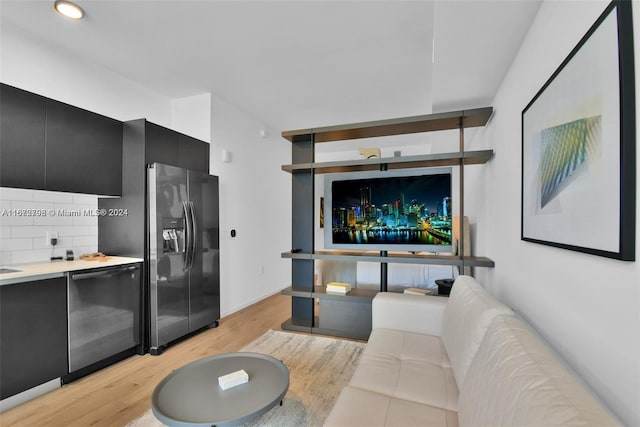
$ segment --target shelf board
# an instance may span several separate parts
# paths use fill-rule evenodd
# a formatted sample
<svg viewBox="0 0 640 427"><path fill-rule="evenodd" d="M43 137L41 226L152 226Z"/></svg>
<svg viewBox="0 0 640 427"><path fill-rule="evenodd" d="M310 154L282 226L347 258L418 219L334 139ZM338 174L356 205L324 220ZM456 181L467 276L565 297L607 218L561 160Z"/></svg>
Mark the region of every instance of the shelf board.
<svg viewBox="0 0 640 427"><path fill-rule="evenodd" d="M483 126L487 123L493 112L492 106L474 109L400 118L365 122L333 126L303 129L282 132L282 137L292 141L295 136L313 134L315 143L347 140L363 138L397 135L425 132L458 129L462 126L464 128Z"/></svg>
<svg viewBox="0 0 640 427"><path fill-rule="evenodd" d="M314 327L311 329L311 333L325 335L334 336L365 341L369 339L370 333L358 333L357 331L349 330L345 329L345 330L332 329L326 328Z"/></svg>
<svg viewBox="0 0 640 427"><path fill-rule="evenodd" d="M313 292L309 291L304 291L294 290L293 287L287 287L287 288L282 289L281 294L286 295L297 297L306 298L313 298Z"/></svg>
<svg viewBox="0 0 640 427"><path fill-rule="evenodd" d="M297 291L290 287L284 289L280 292L285 295L307 298L332 299L335 300L347 299L355 301L361 300L370 302L379 292L378 290L363 288L353 288L348 294L331 293L327 293L325 286L316 286L313 292Z"/></svg>
<svg viewBox="0 0 640 427"><path fill-rule="evenodd" d="M284 322L283 322L281 326L283 330L290 330L300 332L334 336L362 340L368 340L369 334L358 333L357 331L322 328L310 325L311 322L306 322L291 318ZM318 325L319 320L316 316L313 324Z"/></svg>
<svg viewBox="0 0 640 427"><path fill-rule="evenodd" d="M369 302L379 293L379 290L361 288L353 287L350 292L346 294L334 293L327 292L325 286L317 286L314 291L313 296L320 299L341 300L347 299L356 301L360 300L364 301Z"/></svg>
<svg viewBox="0 0 640 427"><path fill-rule="evenodd" d="M355 261L356 262L377 262L396 263L419 264L447 265L473 267L494 267L495 265L491 259L485 257L471 256L462 257L451 255L446 255L399 253L389 253L387 257L380 256L378 252L356 251L317 251L314 253L292 252L285 252L280 255L284 258L311 260Z"/></svg>
<svg viewBox="0 0 640 427"><path fill-rule="evenodd" d="M380 165L387 165L387 169L400 169L445 166L470 165L483 164L490 160L493 156L493 150L480 150L473 151L442 153L410 156L352 160L316 163L302 163L283 165L282 170L290 173L299 172L307 172L312 170L316 173L338 173L347 172L380 170Z"/></svg>
<svg viewBox="0 0 640 427"><path fill-rule="evenodd" d="M461 261L458 256L448 255L425 255L406 253L407 254L389 253L387 257L382 257L379 252L342 251L316 251L313 255L313 259L341 261L372 262L403 263L429 264L450 265L461 265Z"/></svg>
<svg viewBox="0 0 640 427"><path fill-rule="evenodd" d="M302 332L311 333L314 326L318 324L318 318L316 317L314 318L314 322L307 320L301 319L297 319L292 317L287 320L281 324L282 329L295 331Z"/></svg>

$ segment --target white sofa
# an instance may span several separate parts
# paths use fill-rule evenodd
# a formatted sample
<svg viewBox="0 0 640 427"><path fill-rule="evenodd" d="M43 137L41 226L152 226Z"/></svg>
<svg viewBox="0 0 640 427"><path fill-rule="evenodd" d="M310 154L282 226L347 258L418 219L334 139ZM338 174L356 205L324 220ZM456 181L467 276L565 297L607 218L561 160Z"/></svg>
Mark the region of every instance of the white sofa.
<svg viewBox="0 0 640 427"><path fill-rule="evenodd" d="M620 424L578 381L534 332L506 306L494 298L470 276L460 276L454 284L450 298L389 293L378 293L373 302L373 330L363 355L349 384L343 389L326 421L325 426L608 426Z"/></svg>

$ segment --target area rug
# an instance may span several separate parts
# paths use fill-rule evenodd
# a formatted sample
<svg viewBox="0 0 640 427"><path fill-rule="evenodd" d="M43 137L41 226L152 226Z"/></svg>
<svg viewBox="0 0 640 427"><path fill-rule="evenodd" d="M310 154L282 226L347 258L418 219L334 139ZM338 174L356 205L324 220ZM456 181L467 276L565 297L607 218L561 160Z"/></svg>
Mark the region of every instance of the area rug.
<svg viewBox="0 0 640 427"><path fill-rule="evenodd" d="M342 389L349 381L365 346L363 343L310 335L298 334L270 330L240 351L256 352L270 355L283 361L290 371L290 388L286 395L282 406L277 406L257 419L243 426L276 426L280 427L321 426L328 415ZM163 427L150 410L129 424L128 427Z"/></svg>

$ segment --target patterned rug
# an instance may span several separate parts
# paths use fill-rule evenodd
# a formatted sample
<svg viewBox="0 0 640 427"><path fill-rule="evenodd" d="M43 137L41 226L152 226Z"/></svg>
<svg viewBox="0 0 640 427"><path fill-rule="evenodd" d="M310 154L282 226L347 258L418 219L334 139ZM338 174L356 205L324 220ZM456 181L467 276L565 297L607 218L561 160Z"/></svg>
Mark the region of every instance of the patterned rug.
<svg viewBox="0 0 640 427"><path fill-rule="evenodd" d="M290 386L282 406L277 406L257 419L244 426L276 426L280 427L321 426L328 415L341 390L349 381L365 347L365 343L309 335L289 333L271 330L245 347L241 351L257 352L270 355L283 361L290 371ZM160 427L165 426L149 411L127 425L129 427Z"/></svg>

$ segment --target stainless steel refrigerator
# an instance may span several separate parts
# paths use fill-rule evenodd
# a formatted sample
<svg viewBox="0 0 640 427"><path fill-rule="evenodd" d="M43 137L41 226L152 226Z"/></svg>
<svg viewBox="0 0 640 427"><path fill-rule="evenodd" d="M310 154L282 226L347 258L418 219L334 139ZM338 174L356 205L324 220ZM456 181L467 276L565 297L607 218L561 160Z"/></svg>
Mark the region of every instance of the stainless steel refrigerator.
<svg viewBox="0 0 640 427"><path fill-rule="evenodd" d="M151 354L159 354L171 342L207 326L217 326L220 314L219 257L219 190L218 177L172 166L154 163L148 169L149 287L149 350Z"/></svg>

